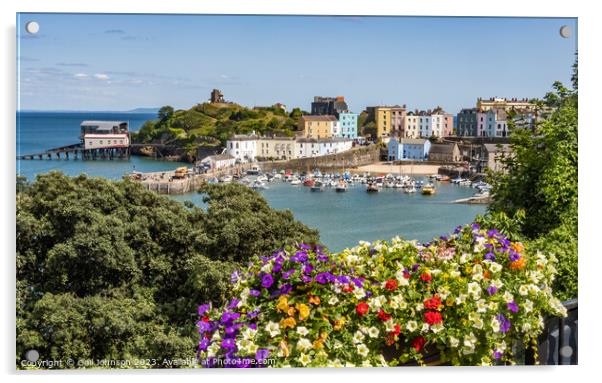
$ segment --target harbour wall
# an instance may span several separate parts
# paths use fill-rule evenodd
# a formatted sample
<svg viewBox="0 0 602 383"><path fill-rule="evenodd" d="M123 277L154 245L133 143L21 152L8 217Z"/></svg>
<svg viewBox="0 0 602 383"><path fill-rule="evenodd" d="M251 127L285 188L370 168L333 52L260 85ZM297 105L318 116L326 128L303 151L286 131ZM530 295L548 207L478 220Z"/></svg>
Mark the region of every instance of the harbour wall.
<svg viewBox="0 0 602 383"><path fill-rule="evenodd" d="M380 148L376 145L355 147L345 152L309 158L301 158L284 161L268 161L257 163L264 172L270 172L273 170L281 170L304 171L316 169L325 170L339 170L353 168L373 163L379 161Z"/></svg>

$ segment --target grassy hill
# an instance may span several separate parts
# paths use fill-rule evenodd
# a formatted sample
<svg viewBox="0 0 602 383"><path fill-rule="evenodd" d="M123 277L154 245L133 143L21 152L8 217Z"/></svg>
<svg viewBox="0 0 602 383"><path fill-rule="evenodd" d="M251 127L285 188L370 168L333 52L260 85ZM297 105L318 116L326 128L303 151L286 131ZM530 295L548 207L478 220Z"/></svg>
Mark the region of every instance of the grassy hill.
<svg viewBox="0 0 602 383"><path fill-rule="evenodd" d="M138 132L132 134L132 142L137 143L167 143L184 150L192 157L201 146L221 146L233 134L247 134L254 131L258 134L273 134L283 136L292 136L297 128L299 119L303 112L296 107L290 114L277 107L265 107L250 109L237 104L223 103L201 103L187 110L175 110L169 106L162 107L158 112L157 119L148 121L144 124Z"/></svg>

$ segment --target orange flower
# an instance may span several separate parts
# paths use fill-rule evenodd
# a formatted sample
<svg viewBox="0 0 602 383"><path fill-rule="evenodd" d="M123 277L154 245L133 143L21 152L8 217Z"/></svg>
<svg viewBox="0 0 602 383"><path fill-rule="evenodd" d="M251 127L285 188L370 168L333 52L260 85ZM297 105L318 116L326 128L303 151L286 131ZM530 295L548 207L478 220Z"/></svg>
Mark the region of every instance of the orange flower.
<svg viewBox="0 0 602 383"><path fill-rule="evenodd" d="M486 279L490 279L491 277L491 275L489 271L487 270L486 269L483 273L483 278Z"/></svg>
<svg viewBox="0 0 602 383"><path fill-rule="evenodd" d="M282 340L279 345L279 346L282 351L282 353L285 358L289 356L290 353L287 342L284 340Z"/></svg>
<svg viewBox="0 0 602 383"><path fill-rule="evenodd" d="M293 317L296 311L294 307L289 307L287 313L288 315L292 317L292 315Z"/></svg>
<svg viewBox="0 0 602 383"><path fill-rule="evenodd" d="M519 259L510 263L509 267L513 270L520 270L524 268L526 263L524 257L520 257Z"/></svg>
<svg viewBox="0 0 602 383"><path fill-rule="evenodd" d="M524 251L524 246L522 243L518 242L515 242L510 245L511 249L520 254L521 253Z"/></svg>
<svg viewBox="0 0 602 383"><path fill-rule="evenodd" d="M280 322L280 326L284 329L285 329L288 327L293 328L296 326L296 322L294 318L290 317L285 319Z"/></svg>
<svg viewBox="0 0 602 383"><path fill-rule="evenodd" d="M340 330L344 325L346 321L344 317L343 317L340 319L335 321L333 326L334 330Z"/></svg>
<svg viewBox="0 0 602 383"><path fill-rule="evenodd" d="M316 305L319 305L320 303L321 302L319 297L313 295L309 297L309 303Z"/></svg>

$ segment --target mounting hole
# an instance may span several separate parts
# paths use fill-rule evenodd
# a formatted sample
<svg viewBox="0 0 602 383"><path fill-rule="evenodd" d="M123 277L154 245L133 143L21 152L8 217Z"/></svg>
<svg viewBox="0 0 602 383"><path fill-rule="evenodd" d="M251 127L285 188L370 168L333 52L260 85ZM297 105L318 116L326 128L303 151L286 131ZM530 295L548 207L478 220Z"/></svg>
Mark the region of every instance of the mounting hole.
<svg viewBox="0 0 602 383"><path fill-rule="evenodd" d="M31 34L35 34L39 32L40 27L38 23L34 21L29 21L31 22L27 22L25 26L26 31Z"/></svg>
<svg viewBox="0 0 602 383"><path fill-rule="evenodd" d="M561 37L565 38L569 38L571 36L572 32L570 26L566 25L564 25L560 28L559 32Z"/></svg>

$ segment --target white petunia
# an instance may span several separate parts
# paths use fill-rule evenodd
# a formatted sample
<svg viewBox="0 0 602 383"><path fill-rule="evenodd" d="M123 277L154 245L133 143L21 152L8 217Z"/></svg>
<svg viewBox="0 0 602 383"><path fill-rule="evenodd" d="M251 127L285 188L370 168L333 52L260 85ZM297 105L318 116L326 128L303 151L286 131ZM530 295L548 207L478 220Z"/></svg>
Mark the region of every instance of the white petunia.
<svg viewBox="0 0 602 383"><path fill-rule="evenodd" d="M276 336L280 334L280 327L278 323L270 321L265 327L265 329L272 337Z"/></svg>
<svg viewBox="0 0 602 383"><path fill-rule="evenodd" d="M528 295L529 291L529 289L527 285L521 285L519 288L519 294L523 296L524 296Z"/></svg>
<svg viewBox="0 0 602 383"><path fill-rule="evenodd" d="M510 302L514 301L514 296L508 291L507 291L503 294L503 298L506 303L510 303Z"/></svg>
<svg viewBox="0 0 602 383"><path fill-rule="evenodd" d="M212 343L207 349L207 356L210 357L216 356L220 348L220 345L217 343Z"/></svg>
<svg viewBox="0 0 602 383"><path fill-rule="evenodd" d="M339 301L337 297L335 296L331 297L328 301L328 302L330 305L334 305L338 303Z"/></svg>
<svg viewBox="0 0 602 383"><path fill-rule="evenodd" d="M356 347L358 354L364 357L365 357L368 355L369 351L368 347L365 344L361 343L362 344L358 344Z"/></svg>
<svg viewBox="0 0 602 383"><path fill-rule="evenodd" d="M373 338L377 338L379 334L379 330L375 327L373 326L368 329L368 333L369 337Z"/></svg>
<svg viewBox="0 0 602 383"><path fill-rule="evenodd" d="M417 330L418 326L417 322L413 320L407 322L406 327L408 331L413 332Z"/></svg>
<svg viewBox="0 0 602 383"><path fill-rule="evenodd" d="M297 345L296 345L299 350L304 351L308 350L312 348L312 343L309 339L305 338L300 338L297 343Z"/></svg>
<svg viewBox="0 0 602 383"><path fill-rule="evenodd" d="M495 317L493 317L490 324L493 331L497 333L498 332L500 331L500 324L499 320Z"/></svg>
<svg viewBox="0 0 602 383"><path fill-rule="evenodd" d="M312 359L310 355L303 353L299 356L298 360L303 366L307 366L311 361Z"/></svg>
<svg viewBox="0 0 602 383"><path fill-rule="evenodd" d="M358 343L362 343L365 337L363 333L360 331L356 331L356 332L353 337L353 343L358 344Z"/></svg>
<svg viewBox="0 0 602 383"><path fill-rule="evenodd" d="M501 271L502 270L502 266L498 263L494 262L491 262L489 267L491 272L493 273L497 273Z"/></svg>
<svg viewBox="0 0 602 383"><path fill-rule="evenodd" d="M360 299L364 298L365 294L364 290L361 288L355 288L353 292L353 294L356 299Z"/></svg>
<svg viewBox="0 0 602 383"><path fill-rule="evenodd" d="M298 334L302 336L306 336L309 332L309 331L306 327L302 326L298 326L296 331L297 331Z"/></svg>
<svg viewBox="0 0 602 383"><path fill-rule="evenodd" d="M449 339L450 346L454 348L458 347L459 343L459 340L456 338L452 336L450 336Z"/></svg>
<svg viewBox="0 0 602 383"><path fill-rule="evenodd" d="M468 284L468 293L472 295L475 299L479 297L481 293L481 286L476 282L471 282L469 283Z"/></svg>
<svg viewBox="0 0 602 383"><path fill-rule="evenodd" d="M529 300L526 300L523 305L524 312L527 313L531 312L533 309L533 302Z"/></svg>

